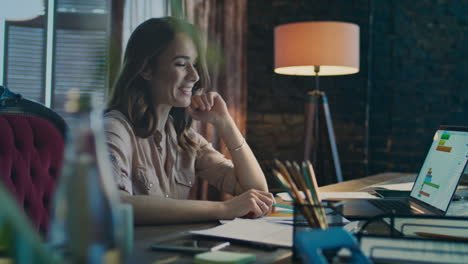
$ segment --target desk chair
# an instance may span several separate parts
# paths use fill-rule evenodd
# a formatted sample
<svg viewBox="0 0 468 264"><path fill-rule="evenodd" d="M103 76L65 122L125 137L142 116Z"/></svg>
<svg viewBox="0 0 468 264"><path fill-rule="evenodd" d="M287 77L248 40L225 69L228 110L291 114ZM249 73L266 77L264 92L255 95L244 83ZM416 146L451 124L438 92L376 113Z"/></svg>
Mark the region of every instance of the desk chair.
<svg viewBox="0 0 468 264"><path fill-rule="evenodd" d="M19 94L14 93L0 85L0 180L18 201L25 211L38 231L44 234L47 230L49 222L49 209L51 205L53 191L60 172L64 157L64 141L66 130L66 123L57 113L41 104L24 98Z"/></svg>

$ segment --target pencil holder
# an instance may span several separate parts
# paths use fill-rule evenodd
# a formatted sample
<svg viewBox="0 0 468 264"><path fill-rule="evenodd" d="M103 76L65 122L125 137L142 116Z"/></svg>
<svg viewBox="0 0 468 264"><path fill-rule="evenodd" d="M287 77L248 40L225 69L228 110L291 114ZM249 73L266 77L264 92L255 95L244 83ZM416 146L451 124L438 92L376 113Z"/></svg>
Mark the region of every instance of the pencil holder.
<svg viewBox="0 0 468 264"><path fill-rule="evenodd" d="M322 205L323 206L313 205L309 203L300 204L298 203L294 203L293 236L293 257L296 261L298 258L296 240L298 234L302 232L309 231L321 228L319 222L324 222L325 220L320 218L320 216L316 217L316 215L320 215L319 211L323 210L326 215L328 226L343 226L342 210L342 206Z"/></svg>

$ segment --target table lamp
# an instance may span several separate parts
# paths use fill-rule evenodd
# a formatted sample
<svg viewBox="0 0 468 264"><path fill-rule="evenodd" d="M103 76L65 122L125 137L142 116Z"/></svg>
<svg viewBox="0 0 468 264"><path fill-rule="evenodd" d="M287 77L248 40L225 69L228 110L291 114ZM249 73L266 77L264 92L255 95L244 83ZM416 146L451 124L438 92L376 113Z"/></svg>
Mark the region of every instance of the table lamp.
<svg viewBox="0 0 468 264"><path fill-rule="evenodd" d="M286 24L275 27L274 39L275 47L275 73L288 75L315 76L315 90L308 92L305 115L304 159L309 161L312 148L317 142L319 130L319 113L323 112L327 130L335 169L337 182L343 181L340 163L327 98L325 92L319 89L319 75L345 75L359 72L359 25L344 22L324 21L314 21L312 22L302 22ZM314 148L312 161L315 166L317 153Z"/></svg>

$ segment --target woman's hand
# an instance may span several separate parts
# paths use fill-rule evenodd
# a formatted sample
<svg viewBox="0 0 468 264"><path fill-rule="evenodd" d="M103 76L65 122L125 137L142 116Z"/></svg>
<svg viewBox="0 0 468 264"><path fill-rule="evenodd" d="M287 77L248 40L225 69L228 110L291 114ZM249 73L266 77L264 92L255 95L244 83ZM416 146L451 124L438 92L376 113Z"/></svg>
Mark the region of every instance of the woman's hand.
<svg viewBox="0 0 468 264"><path fill-rule="evenodd" d="M193 119L201 121L210 123L215 125L220 123L224 121L229 117L229 113L225 102L221 96L215 92L207 92L209 93L198 95L194 95L191 99L191 103L188 109L188 113L190 114Z"/></svg>
<svg viewBox="0 0 468 264"><path fill-rule="evenodd" d="M222 219L232 219L240 217L257 218L265 215L269 213L272 209L273 205L275 201L272 193L251 189L242 194L224 202L223 203L223 215Z"/></svg>

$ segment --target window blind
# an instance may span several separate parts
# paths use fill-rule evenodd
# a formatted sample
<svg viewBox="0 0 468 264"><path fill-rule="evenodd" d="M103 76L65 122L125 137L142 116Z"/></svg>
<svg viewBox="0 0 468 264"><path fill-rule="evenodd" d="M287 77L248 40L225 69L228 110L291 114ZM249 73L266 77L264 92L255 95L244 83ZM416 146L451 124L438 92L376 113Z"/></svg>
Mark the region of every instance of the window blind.
<svg viewBox="0 0 468 264"><path fill-rule="evenodd" d="M98 97L99 103L104 104L104 96L107 83L107 74L108 38L107 34L108 30L107 16L108 10L108 0L57 0L57 7L54 58L55 58L54 69L53 94L52 107L67 120L67 115L64 111L64 105L66 101L66 96L70 89L79 89L81 94L86 94L95 93Z"/></svg>
<svg viewBox="0 0 468 264"><path fill-rule="evenodd" d="M100 102L104 103L104 94L107 77L107 35L105 31L69 30L58 29L56 32L56 40L54 74L54 96L52 105L55 110L62 114L67 92L72 88L79 89L81 93L91 93L95 92L98 96Z"/></svg>
<svg viewBox="0 0 468 264"><path fill-rule="evenodd" d="M47 25L47 16L40 16L36 19L19 23L6 23L5 35L4 76L4 84L15 92L21 93L26 97L44 103L45 99L46 79L46 57L53 53L53 66L51 79L52 83L51 107L66 119L66 115L63 110L67 92L73 88L78 88L81 93L96 93L100 102L104 104L104 97L108 74L107 66L108 60L109 0L49 0L54 2L54 10L45 10L49 17L52 17L53 28ZM47 30L48 26L54 30L53 47L46 47Z"/></svg>
<svg viewBox="0 0 468 264"><path fill-rule="evenodd" d="M87 13L107 13L108 9L107 4L107 0L58 0L57 7L57 11L60 12L66 12Z"/></svg>
<svg viewBox="0 0 468 264"><path fill-rule="evenodd" d="M5 78L5 86L14 92L20 93L25 97L41 102L44 100L44 76L45 54L44 48L45 42L45 30L42 28L27 27L11 25L7 25L6 53L9 55L4 57L6 61Z"/></svg>

